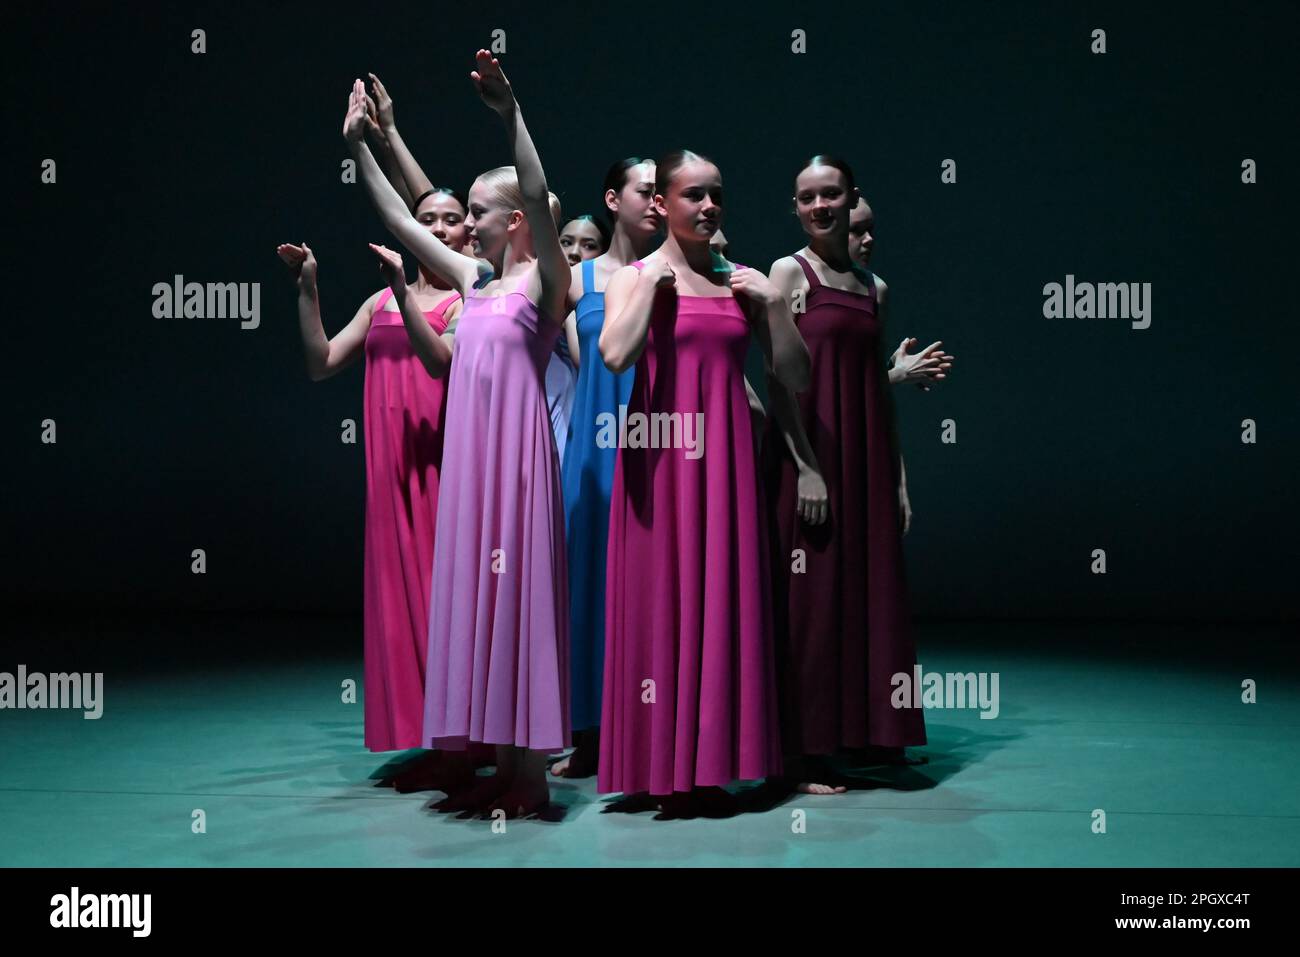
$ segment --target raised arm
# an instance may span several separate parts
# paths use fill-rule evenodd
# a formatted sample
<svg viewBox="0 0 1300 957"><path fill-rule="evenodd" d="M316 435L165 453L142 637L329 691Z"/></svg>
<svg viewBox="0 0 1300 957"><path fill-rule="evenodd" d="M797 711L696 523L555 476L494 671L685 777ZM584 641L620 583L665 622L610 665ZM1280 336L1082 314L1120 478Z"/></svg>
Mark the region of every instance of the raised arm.
<svg viewBox="0 0 1300 957"><path fill-rule="evenodd" d="M378 120L378 108L374 100L367 94L366 101L367 110L366 131L370 137L374 152L389 182L401 197L408 208L414 209L413 195L408 187L394 158L392 147Z"/></svg>
<svg viewBox="0 0 1300 957"><path fill-rule="evenodd" d="M404 183L410 197L407 206L412 206L414 199L421 197L433 188L430 180L416 161L395 126L392 98L378 77L371 72L369 76L374 94L378 129L386 144L398 175Z"/></svg>
<svg viewBox="0 0 1300 957"><path fill-rule="evenodd" d="M464 297L478 277L478 266L475 261L449 249L418 222L396 191L383 175L364 140L366 110L364 86L358 78L354 83L344 124L344 136L348 143L367 192L386 227L426 267L447 281Z"/></svg>
<svg viewBox="0 0 1300 957"><path fill-rule="evenodd" d="M476 70L470 74L484 103L498 113L504 121L537 259L542 286L542 295L549 315L559 322L567 315L570 280L570 267L559 240L558 229L550 208L549 192L539 155L524 122L520 108L498 61L487 51L480 49L476 55Z"/></svg>
<svg viewBox="0 0 1300 957"><path fill-rule="evenodd" d="M276 252L294 273L298 292L299 321L308 375L312 381L320 381L334 375L360 357L379 294L374 294L365 301L349 323L332 339L327 338L323 328L316 282L317 263L311 249L304 242L302 246L281 243Z"/></svg>

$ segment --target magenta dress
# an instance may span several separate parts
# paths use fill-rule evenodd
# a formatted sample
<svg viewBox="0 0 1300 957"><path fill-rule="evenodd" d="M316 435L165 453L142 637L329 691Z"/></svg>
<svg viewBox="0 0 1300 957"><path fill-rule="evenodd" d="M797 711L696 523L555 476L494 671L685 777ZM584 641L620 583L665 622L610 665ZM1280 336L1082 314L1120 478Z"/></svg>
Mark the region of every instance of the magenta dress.
<svg viewBox="0 0 1300 957"><path fill-rule="evenodd" d="M364 741L371 752L421 747L428 622L429 579L433 556L446 397L444 381L431 378L413 350L399 312L383 309L393 293L387 289L376 303L365 343L363 417L367 484L364 547ZM460 297L453 294L424 315L440 334L446 326L445 313Z"/></svg>
<svg viewBox="0 0 1300 957"><path fill-rule="evenodd" d="M781 436L774 429L764 443L778 552L773 563L775 579L774 602L782 702L781 724L789 754L831 755L843 748L920 746L926 742L923 712L919 708L897 709L891 705L894 673L912 674L916 659L907 605L898 503L899 470L891 430L888 385L884 378L874 281L865 295L824 286L805 258L795 255L810 285L804 314L795 318L811 357L811 387L798 396L800 416L827 485L830 519L821 525L809 526L797 515L797 471ZM790 572L793 549L803 549L807 567L799 575Z"/></svg>
<svg viewBox="0 0 1300 957"><path fill-rule="evenodd" d="M670 288L657 293L645 348L637 364L628 416L649 412L704 413L703 456L691 460L683 448L620 448L613 481L608 545L605 661L598 783L600 792L667 794L775 774L781 770L773 655L766 539L760 523L761 494L743 374L751 327L735 297L682 297Z"/></svg>
<svg viewBox="0 0 1300 957"><path fill-rule="evenodd" d="M567 578L560 472L544 389L545 370L561 326L543 316L521 290L522 283L500 297L469 296L458 321L449 381L446 434L433 561L423 737L426 746L462 750L469 741L554 752L570 745Z"/></svg>

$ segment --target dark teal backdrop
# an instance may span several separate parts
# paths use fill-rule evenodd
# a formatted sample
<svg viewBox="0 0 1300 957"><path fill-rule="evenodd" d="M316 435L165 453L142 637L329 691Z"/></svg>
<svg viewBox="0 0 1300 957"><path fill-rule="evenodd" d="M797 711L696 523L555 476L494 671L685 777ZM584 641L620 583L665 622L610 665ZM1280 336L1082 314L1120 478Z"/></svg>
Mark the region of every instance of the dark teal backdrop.
<svg viewBox="0 0 1300 957"><path fill-rule="evenodd" d="M959 359L952 379L928 395L908 390L897 401L916 523L905 544L917 615L1240 619L1294 617L1297 312L1295 306L1295 4L791 3L740 4L386 4L324 12L313 5L226 4L178 9L42 5L6 22L8 236L4 602L9 606L360 610L364 448L339 442L341 419L361 419L361 366L321 385L305 378L292 289L273 248L306 239L318 254L326 330L335 332L380 281L366 242L386 239L359 186L341 183L341 125L351 78L376 71L394 95L398 126L435 181L466 188L477 171L509 161L500 121L478 102L468 77L473 51L506 29L505 67L567 214L596 209L603 170L616 158L686 146L715 158L723 173L731 258L764 267L803 244L789 205L794 170L810 152L848 157L878 215L875 266L895 298L889 337L942 338ZM1121 320L1045 320L1042 287L1070 274L1081 280L1152 283L1152 327L1138 332ZM154 319L151 287L180 273L190 280L261 283L261 327L244 332L236 320ZM190 574L191 549L207 550L207 575ZM1092 549L1106 549L1108 574L1090 573ZM1258 184L1241 183L1242 159L1258 161ZM40 443L41 420L57 421L57 445ZM1242 419L1257 421L1258 444L1241 444ZM941 420L956 420L957 444L940 444ZM957 160L957 184L939 182L943 159ZM1106 29L1107 53L1090 53L1092 29ZM791 53L791 30L807 31L808 53ZM57 161L57 183L40 183L42 159ZM193 28L206 30L207 53L190 53Z"/></svg>

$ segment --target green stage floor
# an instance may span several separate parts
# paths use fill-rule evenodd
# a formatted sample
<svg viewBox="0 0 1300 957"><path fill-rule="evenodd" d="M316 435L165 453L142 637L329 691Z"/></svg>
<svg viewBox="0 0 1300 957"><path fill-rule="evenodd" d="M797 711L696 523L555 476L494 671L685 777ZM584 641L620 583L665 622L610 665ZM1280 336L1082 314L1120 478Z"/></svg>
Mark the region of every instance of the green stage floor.
<svg viewBox="0 0 1300 957"><path fill-rule="evenodd" d="M340 682L361 677L359 621L215 619L199 624L66 625L46 641L33 639L0 672L67 670L92 659L105 672L104 715L94 722L73 711L0 710L0 864L11 866L730 866L1295 866L1300 864L1300 688L1291 631L1281 626L1222 626L921 622L917 638L925 671L998 672L1001 714L986 721L974 710L927 710L929 764L891 773L876 768L860 789L838 797L797 796L768 810L717 820L655 821L651 813L601 813L613 799L596 795L594 779L553 784L560 821L511 821L500 834L485 820L465 821L426 810L435 793L403 795L373 786L372 774L397 755L371 755L362 747L362 705L340 703ZM1259 704L1240 703L1242 679L1258 682ZM1092 833L1093 809L1105 810L1107 834ZM206 834L191 833L193 810L206 812ZM804 833L794 833L797 811L806 812Z"/></svg>

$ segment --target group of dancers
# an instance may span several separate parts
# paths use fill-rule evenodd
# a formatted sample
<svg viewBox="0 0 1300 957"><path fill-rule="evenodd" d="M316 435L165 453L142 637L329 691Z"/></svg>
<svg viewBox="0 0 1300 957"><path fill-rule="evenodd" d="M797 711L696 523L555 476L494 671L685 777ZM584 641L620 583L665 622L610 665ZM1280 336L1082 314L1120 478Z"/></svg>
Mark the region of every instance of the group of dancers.
<svg viewBox="0 0 1300 957"><path fill-rule="evenodd" d="M905 748L926 743L922 713L891 707L892 676L916 664L905 599L901 538L911 517L888 386L942 381L954 360L937 342L919 352L904 338L886 371L881 344L887 287L867 269L875 225L846 162L816 155L796 173L794 207L809 242L766 273L730 262L721 252L722 177L714 162L687 150L614 163L603 185L604 214L564 222L514 93L497 60L480 49L471 77L480 97L503 121L514 164L482 172L466 195L430 182L396 131L391 97L377 77L354 83L342 129L366 192L391 235L420 261L417 280L408 284L399 252L371 243L386 283L332 339L322 330L315 258L306 243L277 248L296 276L301 331L311 378L327 378L365 354L364 425L367 481L364 572L365 742L370 750L429 749L391 782L401 790L444 790L440 810L528 815L548 804L550 775L597 778L598 791L646 796L668 816L726 813L733 781L764 779L817 795L845 791L826 758L848 750L870 762L907 763ZM602 442L600 420L702 413L703 455L646 442ZM770 402L765 410L744 374L751 342L762 352Z"/></svg>

